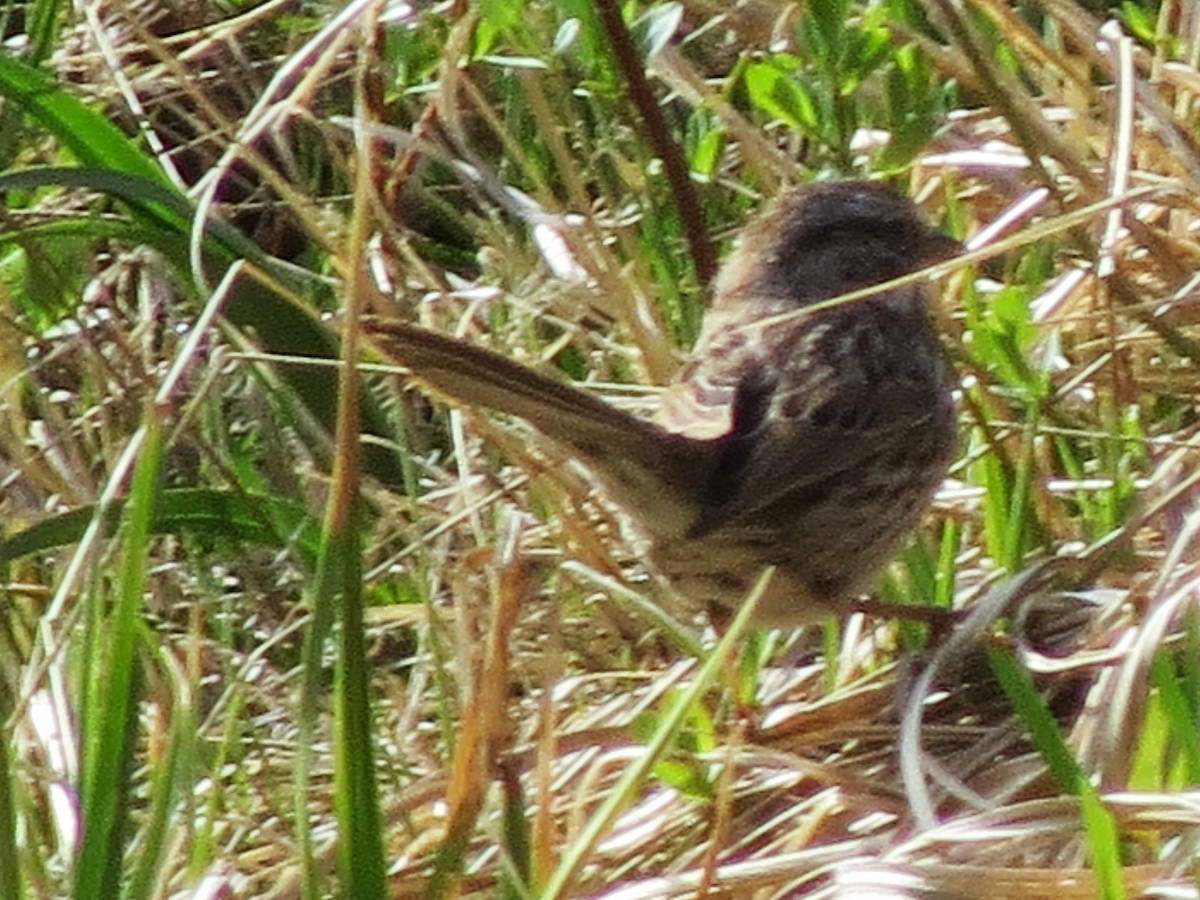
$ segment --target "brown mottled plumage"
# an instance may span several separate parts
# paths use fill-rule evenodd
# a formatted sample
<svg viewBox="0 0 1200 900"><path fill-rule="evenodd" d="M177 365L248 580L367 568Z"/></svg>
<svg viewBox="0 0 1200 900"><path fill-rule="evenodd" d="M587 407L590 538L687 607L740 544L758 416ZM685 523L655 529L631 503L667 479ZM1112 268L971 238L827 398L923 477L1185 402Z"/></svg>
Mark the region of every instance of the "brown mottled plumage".
<svg viewBox="0 0 1200 900"><path fill-rule="evenodd" d="M656 425L496 354L404 323L369 318L364 324L383 353L412 372L416 380L464 405L486 407L519 416L574 453L595 472L651 539L653 562L682 598L700 606L732 608L745 598L767 565L778 570L757 611L761 625L794 625L833 610L863 589L921 517L948 464L955 441L952 381L926 314L921 284L775 322L767 321L833 297L908 274L953 253L956 243L925 225L911 203L880 183L852 182L806 187L788 196L747 227L721 272L692 357L663 396Z"/></svg>

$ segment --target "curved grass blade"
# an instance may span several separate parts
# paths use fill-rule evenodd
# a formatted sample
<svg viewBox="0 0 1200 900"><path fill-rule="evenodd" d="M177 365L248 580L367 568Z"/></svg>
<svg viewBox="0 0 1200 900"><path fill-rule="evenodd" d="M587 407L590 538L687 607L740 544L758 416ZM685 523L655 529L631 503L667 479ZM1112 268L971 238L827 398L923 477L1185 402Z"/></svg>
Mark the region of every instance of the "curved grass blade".
<svg viewBox="0 0 1200 900"><path fill-rule="evenodd" d="M317 523L308 509L302 505L275 497L209 489L174 489L161 492L150 526L152 534L186 535L201 539L222 539L269 546L293 544L300 559L308 566L315 565L319 537ZM97 511L93 505L54 516L0 541L0 565L33 553L46 551L78 542ZM106 526L112 531L123 519L128 501L122 500L112 504L106 512Z"/></svg>

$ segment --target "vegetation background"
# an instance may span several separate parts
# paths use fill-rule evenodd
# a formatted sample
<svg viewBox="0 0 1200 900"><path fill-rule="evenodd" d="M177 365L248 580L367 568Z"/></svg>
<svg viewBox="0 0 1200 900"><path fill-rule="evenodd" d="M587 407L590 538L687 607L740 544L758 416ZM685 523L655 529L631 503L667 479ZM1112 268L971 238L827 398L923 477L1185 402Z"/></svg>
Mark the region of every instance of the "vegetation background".
<svg viewBox="0 0 1200 900"><path fill-rule="evenodd" d="M30 897L1056 897L1200 897L1200 633L1196 611L1200 52L1200 8L1187 0L841 0L647 3L580 0L383 3L8 0L0 8L0 465L3 538L0 542L0 898ZM375 358L353 324L364 311L419 320L582 383L631 408L648 408L694 336L716 260L740 222L789 184L842 176L889 178L973 251L942 274L935 315L961 377L962 452L932 514L876 589L882 599L962 611L949 632L855 616L795 634L712 634L701 621L671 615L588 475L515 423L432 404L384 366L337 367L340 350Z"/></svg>

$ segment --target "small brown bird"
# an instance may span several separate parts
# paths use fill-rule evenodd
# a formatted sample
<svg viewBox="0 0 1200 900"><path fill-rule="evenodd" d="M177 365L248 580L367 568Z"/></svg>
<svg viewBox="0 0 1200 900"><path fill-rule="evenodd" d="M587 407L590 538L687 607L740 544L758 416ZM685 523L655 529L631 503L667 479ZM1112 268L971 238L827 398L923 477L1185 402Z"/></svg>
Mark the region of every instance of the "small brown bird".
<svg viewBox="0 0 1200 900"><path fill-rule="evenodd" d="M659 424L652 423L487 350L401 322L369 318L363 325L382 351L430 388L465 406L490 408L520 417L582 459L650 538L652 562L682 599L702 607L735 610L770 564L778 568L756 612L759 625L794 626L845 607L896 551L904 535L915 526L944 475L956 441L951 377L925 309L926 291L920 284L804 314L814 304L911 273L954 254L959 244L923 223L914 205L882 183L852 182L811 186L793 192L745 229L718 279L692 358L662 397Z"/></svg>

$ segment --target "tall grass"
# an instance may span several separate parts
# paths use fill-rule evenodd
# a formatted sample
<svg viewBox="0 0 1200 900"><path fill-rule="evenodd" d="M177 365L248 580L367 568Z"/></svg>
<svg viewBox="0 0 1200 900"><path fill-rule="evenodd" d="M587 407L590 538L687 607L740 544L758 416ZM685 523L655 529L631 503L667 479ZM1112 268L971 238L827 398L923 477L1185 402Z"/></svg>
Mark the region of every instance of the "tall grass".
<svg viewBox="0 0 1200 900"><path fill-rule="evenodd" d="M1196 448L1194 284L1200 19L1188 4L887 0L735 5L557 0L383 6L97 4L70 10L47 0L4 13L7 55L0 56L1 501L5 510L0 641L0 892L4 897L197 895L220 886L238 896L831 896L879 886L938 896L1194 896L1198 720L1194 543ZM704 621L671 606L615 511L580 468L516 423L440 406L379 367L353 327L360 312L402 316L476 341L646 412L696 334L715 260L741 222L788 185L833 177L890 178L970 251L940 282L933 314L961 379L962 450L932 513L875 589L887 601L959 611L949 630L852 616L795 634L713 634Z"/></svg>

